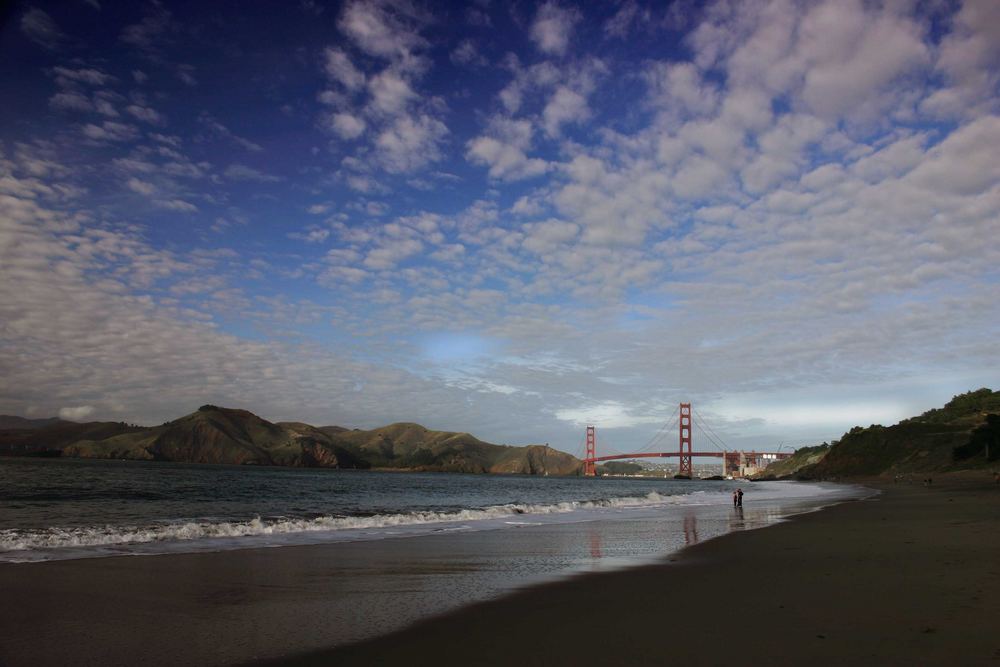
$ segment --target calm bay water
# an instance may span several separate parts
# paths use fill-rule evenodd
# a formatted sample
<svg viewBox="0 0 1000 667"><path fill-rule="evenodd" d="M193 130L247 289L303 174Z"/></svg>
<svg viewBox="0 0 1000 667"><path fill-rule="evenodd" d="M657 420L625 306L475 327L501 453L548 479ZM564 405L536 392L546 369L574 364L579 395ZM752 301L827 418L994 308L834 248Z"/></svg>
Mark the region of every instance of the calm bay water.
<svg viewBox="0 0 1000 667"><path fill-rule="evenodd" d="M737 483L749 490L748 483L654 479L602 479L349 471L78 460L0 459L0 563L116 555L224 550L251 547L368 540L451 531L493 530L535 524L625 519L701 506L726 506ZM749 496L777 507L808 500L818 502L834 491L813 485L757 485Z"/></svg>

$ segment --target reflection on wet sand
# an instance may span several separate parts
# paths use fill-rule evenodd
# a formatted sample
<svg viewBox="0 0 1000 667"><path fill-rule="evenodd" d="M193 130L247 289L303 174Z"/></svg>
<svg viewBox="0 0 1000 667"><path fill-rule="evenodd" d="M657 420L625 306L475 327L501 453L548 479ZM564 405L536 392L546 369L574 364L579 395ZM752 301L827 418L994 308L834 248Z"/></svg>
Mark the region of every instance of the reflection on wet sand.
<svg viewBox="0 0 1000 667"><path fill-rule="evenodd" d="M743 507L739 506L733 508L733 512L729 521L729 531L742 530L746 527Z"/></svg>
<svg viewBox="0 0 1000 667"><path fill-rule="evenodd" d="M757 528L772 524L782 519L787 514L772 506L765 506L745 511L744 507L734 507L732 513L729 518L729 530L731 531Z"/></svg>
<svg viewBox="0 0 1000 667"><path fill-rule="evenodd" d="M600 532L592 528L589 532L590 550L590 555L592 559L598 559L602 558L602 538Z"/></svg>
<svg viewBox="0 0 1000 667"><path fill-rule="evenodd" d="M685 546L690 546L699 542L697 527L697 518L695 514L684 515L683 523L685 542Z"/></svg>

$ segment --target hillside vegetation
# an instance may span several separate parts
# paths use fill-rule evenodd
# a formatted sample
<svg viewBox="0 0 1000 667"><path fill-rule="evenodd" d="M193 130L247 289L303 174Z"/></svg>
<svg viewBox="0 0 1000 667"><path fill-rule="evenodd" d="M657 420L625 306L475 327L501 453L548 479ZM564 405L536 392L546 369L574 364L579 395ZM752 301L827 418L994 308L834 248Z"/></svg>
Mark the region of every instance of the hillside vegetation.
<svg viewBox="0 0 1000 667"><path fill-rule="evenodd" d="M866 428L856 426L830 446L823 457L789 471L784 468L792 459L775 463L768 467L763 475L776 477L789 476L817 479L851 476L887 476L912 473L923 473L990 466L1000 460L1000 393L983 388L956 396L943 407L928 411L919 416L904 420L893 426L872 425Z"/></svg>
<svg viewBox="0 0 1000 667"><path fill-rule="evenodd" d="M792 456L777 461L769 465L762 474L755 476L756 479L785 479L794 477L799 474L802 470L818 464L827 454L830 448L829 444L825 443L811 447L803 447L796 450Z"/></svg>
<svg viewBox="0 0 1000 667"><path fill-rule="evenodd" d="M577 458L545 446L508 447L483 442L469 434L433 431L417 424L401 423L366 431L332 426L317 427L297 422L271 423L247 411L207 405L193 413L156 427L137 427L114 422L75 423L62 421L45 427L0 430L0 453L13 454L57 452L66 457L150 460L202 463L343 468L370 468L481 473L504 473L578 475L583 465Z"/></svg>

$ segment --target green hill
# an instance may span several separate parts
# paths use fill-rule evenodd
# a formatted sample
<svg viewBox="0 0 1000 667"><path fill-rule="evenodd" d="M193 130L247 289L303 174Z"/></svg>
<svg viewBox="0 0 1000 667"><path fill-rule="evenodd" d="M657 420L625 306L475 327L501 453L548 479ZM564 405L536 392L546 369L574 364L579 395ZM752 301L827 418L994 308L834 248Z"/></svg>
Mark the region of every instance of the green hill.
<svg viewBox="0 0 1000 667"><path fill-rule="evenodd" d="M796 450L792 456L777 461L767 466L763 473L756 475L753 479L787 479L797 476L802 470L816 465L826 456L830 448L828 444L824 444L811 447L803 447Z"/></svg>
<svg viewBox="0 0 1000 667"><path fill-rule="evenodd" d="M32 451L56 452L68 457L149 460L202 463L347 468L368 468L483 473L511 473L567 475L579 474L583 464L575 457L544 446L510 447L482 442L468 433L432 431L418 424L400 423L367 431L331 426L318 427L296 422L271 423L247 411L204 405L195 412L156 427L139 427L110 422L82 424L64 421L47 427L0 432L0 453L17 454Z"/></svg>
<svg viewBox="0 0 1000 667"><path fill-rule="evenodd" d="M930 410L919 416L904 420L893 426L872 425L866 428L855 427L833 444L822 459L797 471L798 477L827 478L850 476L885 476L993 466L1000 457L1000 393L984 388L956 396L942 408ZM770 466L765 473L772 474Z"/></svg>
<svg viewBox="0 0 1000 667"><path fill-rule="evenodd" d="M576 458L545 446L512 447L486 443L467 433L433 431L415 423L397 423L368 431L356 430L332 431L328 426L322 429L335 441L375 468L481 473L510 473L567 475L578 473L582 463Z"/></svg>
<svg viewBox="0 0 1000 667"><path fill-rule="evenodd" d="M63 448L63 455L90 458L119 458L208 463L340 467L346 463L338 457L327 436L306 426L273 424L247 411L205 405L195 412L159 426L105 438L82 439Z"/></svg>

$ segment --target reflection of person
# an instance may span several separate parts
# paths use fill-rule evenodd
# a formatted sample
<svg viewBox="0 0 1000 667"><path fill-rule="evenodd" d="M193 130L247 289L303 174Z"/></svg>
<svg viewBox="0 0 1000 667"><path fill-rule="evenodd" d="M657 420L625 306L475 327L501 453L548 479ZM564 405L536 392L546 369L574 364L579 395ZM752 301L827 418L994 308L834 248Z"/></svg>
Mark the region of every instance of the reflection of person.
<svg viewBox="0 0 1000 667"><path fill-rule="evenodd" d="M738 507L742 507L744 493L743 493L742 489L737 489L736 494L736 504Z"/></svg>

